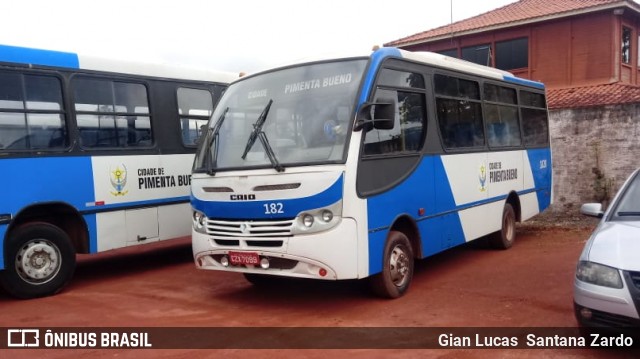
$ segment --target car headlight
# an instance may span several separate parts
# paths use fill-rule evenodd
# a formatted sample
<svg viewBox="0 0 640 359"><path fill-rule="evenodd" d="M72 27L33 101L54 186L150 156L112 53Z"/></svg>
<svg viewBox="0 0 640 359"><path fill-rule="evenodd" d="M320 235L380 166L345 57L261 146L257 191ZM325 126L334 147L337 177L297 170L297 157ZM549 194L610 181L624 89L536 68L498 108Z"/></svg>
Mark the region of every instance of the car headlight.
<svg viewBox="0 0 640 359"><path fill-rule="evenodd" d="M618 269L600 264L587 261L579 261L576 272L576 276L579 280L596 285L620 289L624 287Z"/></svg>
<svg viewBox="0 0 640 359"><path fill-rule="evenodd" d="M193 226L194 230L200 233L206 234L206 225L207 217L202 213L197 211L193 211Z"/></svg>

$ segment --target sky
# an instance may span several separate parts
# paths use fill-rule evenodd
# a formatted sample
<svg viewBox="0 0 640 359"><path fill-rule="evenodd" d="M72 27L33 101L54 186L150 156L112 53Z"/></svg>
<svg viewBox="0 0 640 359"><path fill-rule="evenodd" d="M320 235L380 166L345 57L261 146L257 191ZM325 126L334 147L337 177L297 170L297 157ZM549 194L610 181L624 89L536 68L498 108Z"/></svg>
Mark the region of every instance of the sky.
<svg viewBox="0 0 640 359"><path fill-rule="evenodd" d="M56 50L99 56L209 68L222 71L239 72L253 72L303 59L341 53L363 53L378 45L474 16L506 5L517 0L241 0L174 0L1 0L3 17L0 23L0 44Z"/></svg>

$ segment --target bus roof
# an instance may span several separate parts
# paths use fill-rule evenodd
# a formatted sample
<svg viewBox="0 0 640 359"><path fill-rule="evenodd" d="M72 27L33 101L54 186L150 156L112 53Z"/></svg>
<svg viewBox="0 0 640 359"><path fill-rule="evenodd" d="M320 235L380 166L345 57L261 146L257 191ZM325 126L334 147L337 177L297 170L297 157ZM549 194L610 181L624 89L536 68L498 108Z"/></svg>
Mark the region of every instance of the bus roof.
<svg viewBox="0 0 640 359"><path fill-rule="evenodd" d="M100 71L157 77L212 82L228 83L239 77L239 73L234 73L207 69L150 62L138 62L127 60L94 56L80 55L75 53L40 49L4 45L0 45L0 63L6 63L21 64L31 66L40 66L60 68L93 70Z"/></svg>
<svg viewBox="0 0 640 359"><path fill-rule="evenodd" d="M287 67L299 64L331 60L341 58L366 58L370 57L374 63L379 64L385 59L390 57L403 58L430 65L485 77L540 89L544 89L544 84L526 79L520 78L509 72L486 66L481 65L460 59L432 52L412 52L400 49L389 47L383 47L367 53L363 52L324 56L319 56L310 58L306 58L278 67ZM260 71L265 72L270 70Z"/></svg>

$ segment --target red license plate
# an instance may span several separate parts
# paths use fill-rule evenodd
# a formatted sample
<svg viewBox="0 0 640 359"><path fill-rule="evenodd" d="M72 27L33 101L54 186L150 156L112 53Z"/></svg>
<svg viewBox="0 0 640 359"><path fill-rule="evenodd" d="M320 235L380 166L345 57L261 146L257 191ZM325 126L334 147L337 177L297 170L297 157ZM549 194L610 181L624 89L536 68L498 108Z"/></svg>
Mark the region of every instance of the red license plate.
<svg viewBox="0 0 640 359"><path fill-rule="evenodd" d="M232 265L259 265L259 257L258 253L252 252L228 252L230 260Z"/></svg>

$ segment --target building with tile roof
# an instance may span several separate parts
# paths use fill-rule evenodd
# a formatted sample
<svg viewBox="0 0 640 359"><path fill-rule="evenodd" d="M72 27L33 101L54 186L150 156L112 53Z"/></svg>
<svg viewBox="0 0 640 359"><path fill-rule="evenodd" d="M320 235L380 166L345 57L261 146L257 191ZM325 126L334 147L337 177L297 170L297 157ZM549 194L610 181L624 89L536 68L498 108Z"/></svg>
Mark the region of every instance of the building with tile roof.
<svg viewBox="0 0 640 359"><path fill-rule="evenodd" d="M385 44L413 51L433 51L510 71L518 76L544 82L549 89L549 108L560 108L570 103L572 108L635 102L638 96L622 91L614 91L620 97L591 95L606 88L617 90L624 88L634 93L639 92L633 86L613 87L601 87L617 83L627 85L640 85L639 72L638 35L640 31L640 4L630 0L521 0L471 18L402 38ZM568 94L572 95L572 102L566 102Z"/></svg>
<svg viewBox="0 0 640 359"><path fill-rule="evenodd" d="M555 210L577 213L581 203L598 201L606 203L633 170L640 166L640 142L636 139L640 132L640 4L631 0L520 0L488 12L454 23L401 38L385 44L411 51L432 51L503 69L521 77L545 83L550 117L551 144L553 148Z"/></svg>

